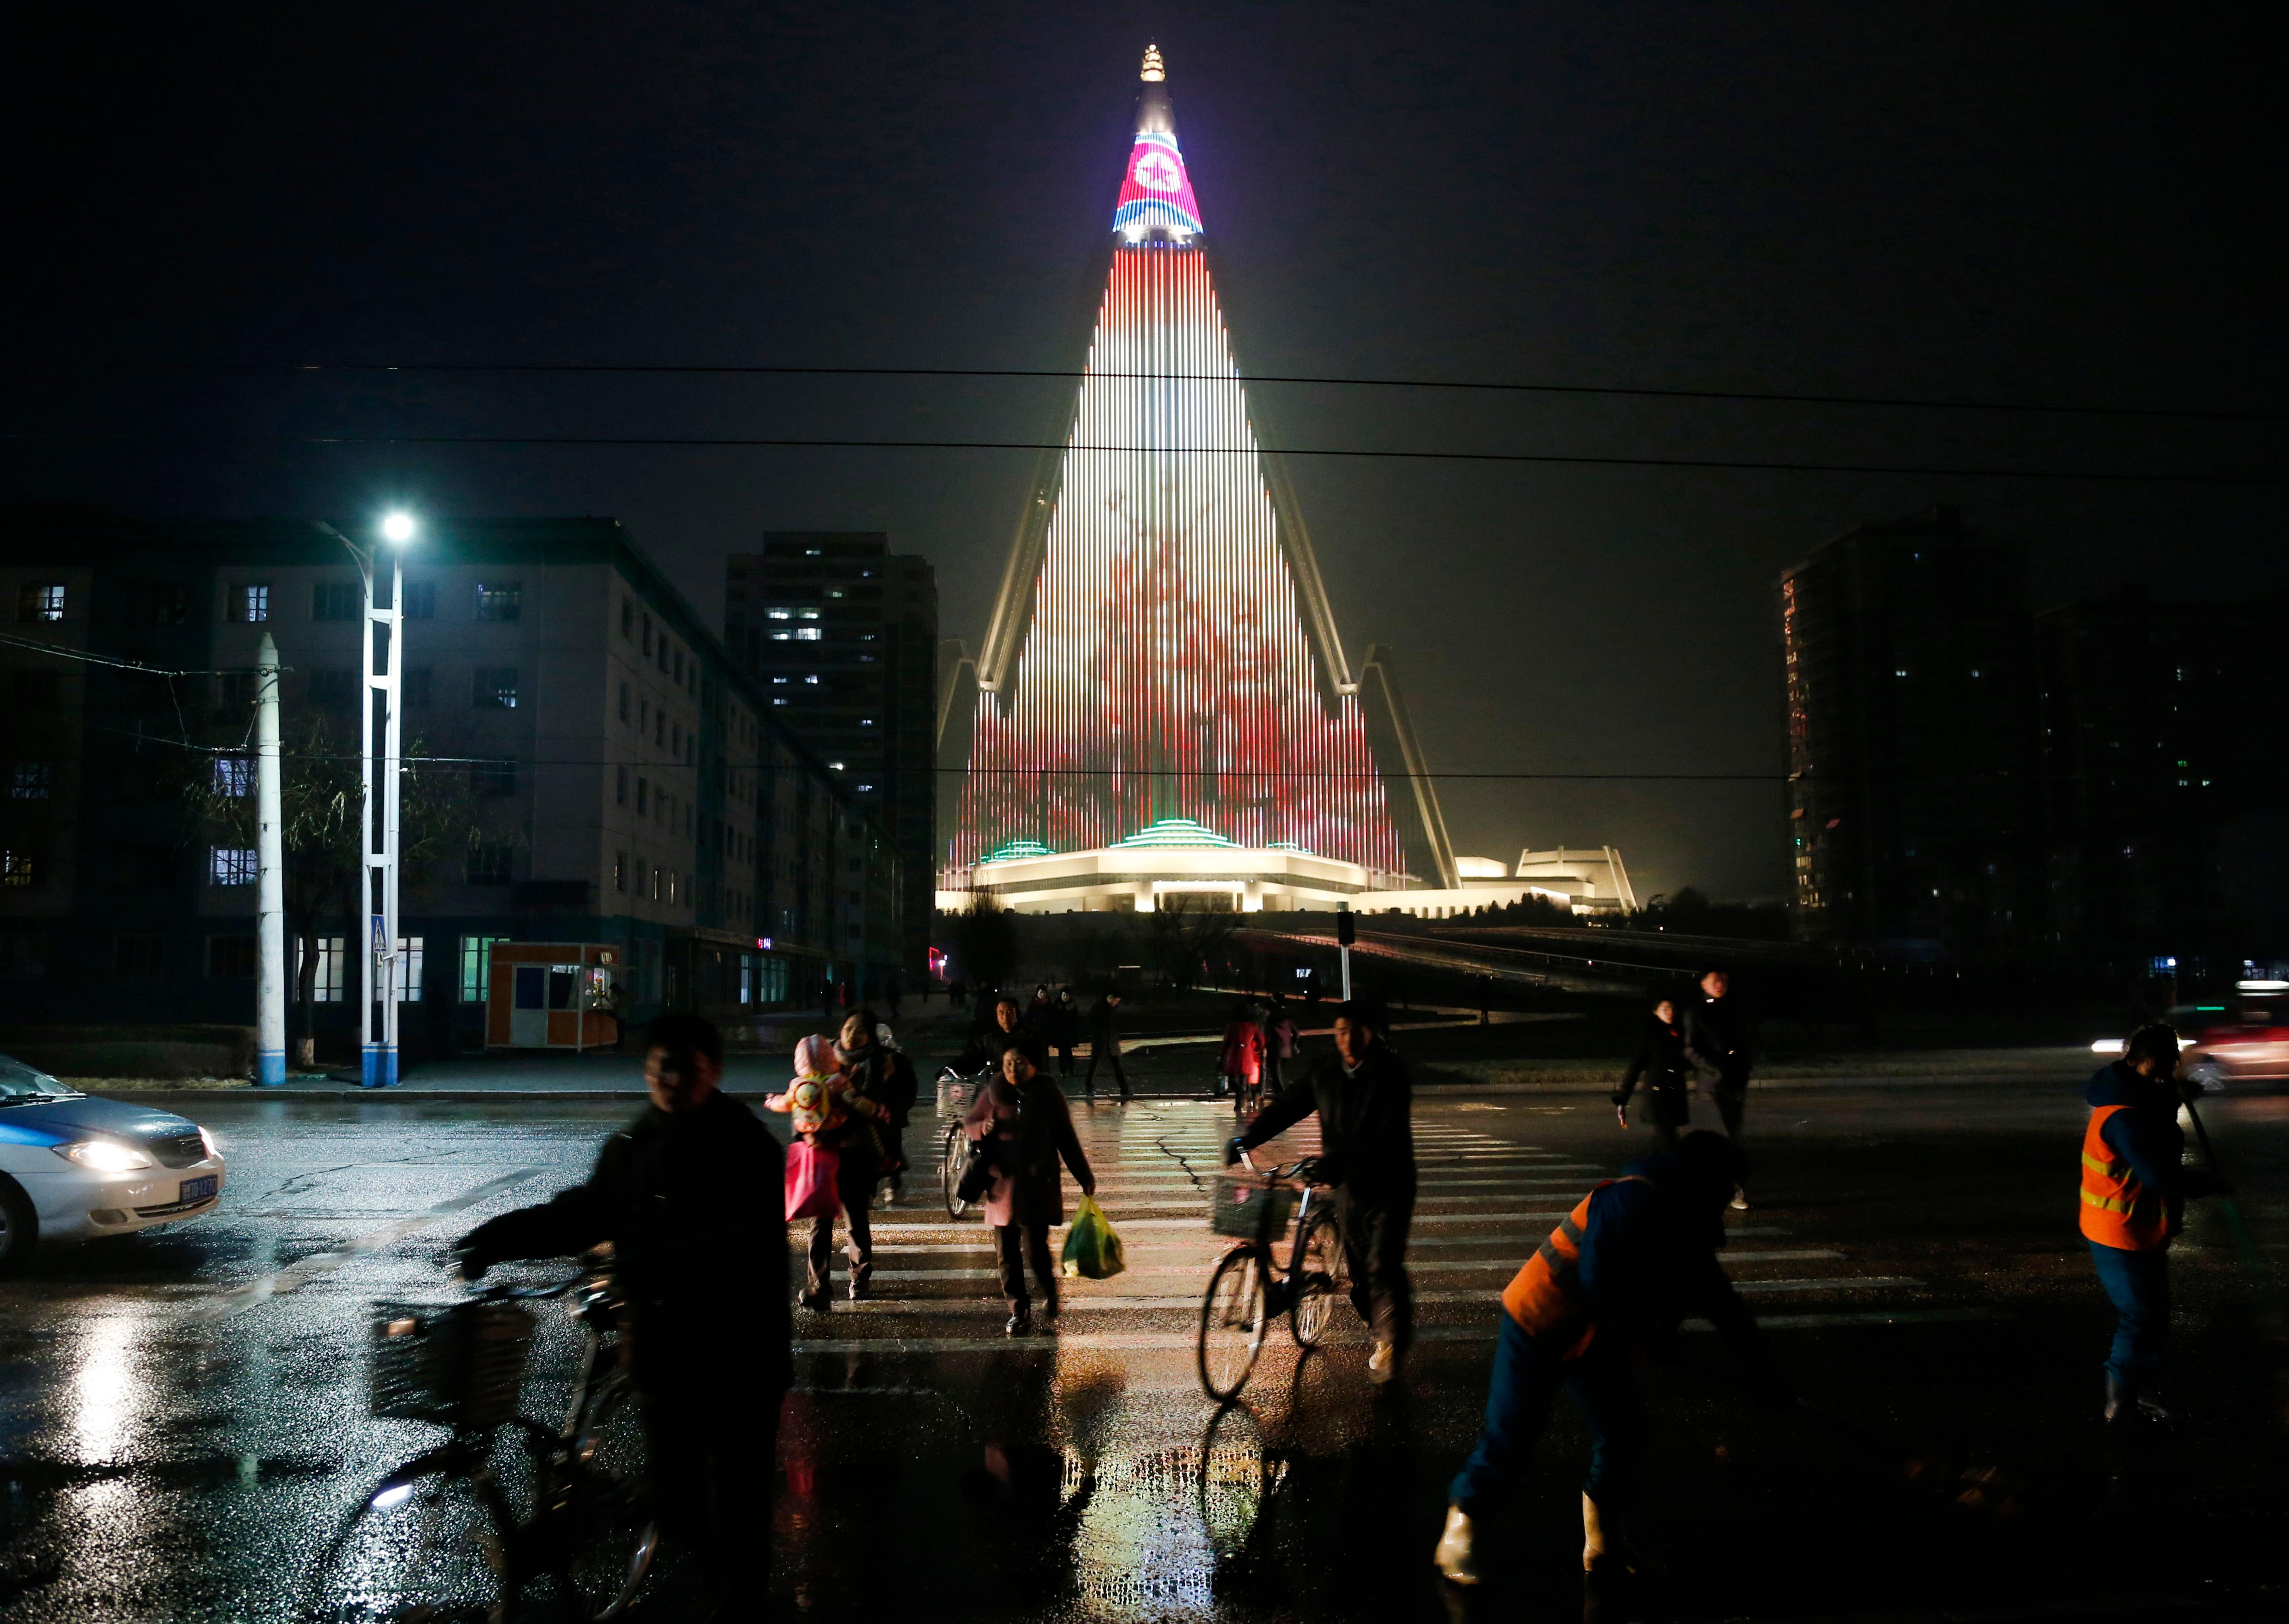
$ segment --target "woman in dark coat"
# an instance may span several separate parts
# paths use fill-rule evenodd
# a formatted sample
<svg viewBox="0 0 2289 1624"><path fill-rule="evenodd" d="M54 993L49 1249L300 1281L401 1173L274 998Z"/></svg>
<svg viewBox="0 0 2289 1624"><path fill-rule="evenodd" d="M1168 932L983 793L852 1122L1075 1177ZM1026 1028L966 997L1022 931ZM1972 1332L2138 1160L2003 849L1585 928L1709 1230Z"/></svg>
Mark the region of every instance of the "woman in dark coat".
<svg viewBox="0 0 2289 1624"><path fill-rule="evenodd" d="M1656 1001L1644 1031L1639 1048L1613 1100L1622 1128L1628 1128L1627 1104L1641 1076L1645 1079L1650 1097L1649 1118L1664 1149L1674 1150L1679 1131L1688 1126L1691 1065L1686 1055L1682 1028L1673 999L1664 997Z"/></svg>
<svg viewBox="0 0 2289 1624"><path fill-rule="evenodd" d="M982 1087L964 1122L969 1139L986 1142L993 1182L982 1204L985 1222L994 1229L1000 1285L1011 1313L1004 1331L1012 1336L1028 1334L1033 1325L1025 1270L1029 1263L1041 1290L1046 1319L1054 1322L1059 1309L1056 1268L1049 1248L1049 1232L1064 1219L1058 1164L1061 1158L1085 1194L1094 1194L1095 1178L1077 1137L1061 1087L1035 1064L1022 1042L1010 1041L1001 1054L1001 1073Z"/></svg>

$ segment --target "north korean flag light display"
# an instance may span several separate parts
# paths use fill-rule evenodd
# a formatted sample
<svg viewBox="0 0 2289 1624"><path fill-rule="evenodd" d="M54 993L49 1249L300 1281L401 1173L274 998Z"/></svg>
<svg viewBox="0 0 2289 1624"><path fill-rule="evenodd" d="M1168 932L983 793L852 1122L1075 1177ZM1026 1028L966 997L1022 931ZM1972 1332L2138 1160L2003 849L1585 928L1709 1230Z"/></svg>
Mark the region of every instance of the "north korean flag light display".
<svg viewBox="0 0 2289 1624"><path fill-rule="evenodd" d="M1053 505L1015 663L979 697L949 860L965 866L1016 841L1059 852L1108 847L1164 819L1186 818L1243 847L1288 846L1391 872L1402 869L1400 844L1355 686L1320 669L1299 609L1296 561L1287 545L1203 251L1198 208L1176 141L1156 57L1148 58L1144 115L1115 211L1116 245L1060 470L1038 499Z"/></svg>

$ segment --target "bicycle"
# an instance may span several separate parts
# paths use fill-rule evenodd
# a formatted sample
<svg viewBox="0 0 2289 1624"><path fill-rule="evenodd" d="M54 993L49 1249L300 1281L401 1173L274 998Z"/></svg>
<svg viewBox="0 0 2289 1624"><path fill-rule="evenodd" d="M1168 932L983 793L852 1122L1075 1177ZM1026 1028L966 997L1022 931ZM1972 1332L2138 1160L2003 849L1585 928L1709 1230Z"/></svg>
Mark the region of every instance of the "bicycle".
<svg viewBox="0 0 2289 1624"><path fill-rule="evenodd" d="M952 1118L942 1138L941 1173L942 1193L949 1219L961 1219L974 1205L961 1197L957 1190L969 1158L969 1142L962 1120L979 1091L994 1074L993 1067L966 1077L951 1065L943 1066L937 1080L939 1111L951 1113Z"/></svg>
<svg viewBox="0 0 2289 1624"><path fill-rule="evenodd" d="M451 1427L451 1437L390 1471L350 1511L315 1565L305 1617L316 1621L513 1621L535 1581L554 1579L560 1615L596 1622L622 1617L658 1556L658 1535L643 1477L632 1385L618 1355L620 1302L609 1275L586 1270L566 1281L538 1287L491 1286L447 1306L376 1302L370 1412L379 1418L419 1420ZM519 1413L518 1401L535 1321L524 1304L566 1296L584 1333L584 1352L564 1421L554 1429ZM519 1508L499 1460L502 1434L530 1447L530 1500Z"/></svg>
<svg viewBox="0 0 2289 1624"><path fill-rule="evenodd" d="M1264 1174L1260 1182L1222 1178L1211 1190L1210 1228L1238 1241L1216 1265L1200 1307L1196 1361L1204 1389L1219 1404L1236 1398L1258 1359L1270 1319L1285 1313L1298 1348L1308 1351L1320 1341L1336 1303L1350 1294L1348 1267L1339 1214L1318 1195L1327 1186L1315 1181L1316 1161L1308 1158ZM1273 1237L1289 1223L1291 1205L1293 1225L1287 1268L1283 1270L1272 1247Z"/></svg>

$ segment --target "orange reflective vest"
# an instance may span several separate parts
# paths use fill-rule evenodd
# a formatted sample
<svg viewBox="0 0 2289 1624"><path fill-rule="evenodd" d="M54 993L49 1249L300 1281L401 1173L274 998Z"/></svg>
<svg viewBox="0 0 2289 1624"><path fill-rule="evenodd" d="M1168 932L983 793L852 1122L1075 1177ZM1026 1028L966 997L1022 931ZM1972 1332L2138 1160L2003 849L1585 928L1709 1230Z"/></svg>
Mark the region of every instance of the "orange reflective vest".
<svg viewBox="0 0 2289 1624"><path fill-rule="evenodd" d="M2175 1231L2166 1201L2159 1192L2149 1190L2135 1176L2128 1161L2119 1156L2102 1136L2102 1126L2115 1113L2132 1108L2113 1104L2092 1109L2081 1155L2080 1230L2087 1239L2113 1248L2143 1252L2164 1248Z"/></svg>
<svg viewBox="0 0 2289 1624"><path fill-rule="evenodd" d="M1597 1192L1617 1182L1645 1182L1640 1175L1631 1175L1628 1181L1603 1181L1575 1207L1528 1259L1502 1294L1504 1309L1530 1336L1552 1338L1563 1347L1565 1358L1578 1358L1590 1347L1595 1330L1578 1278L1582 1238L1589 1221L1591 1203Z"/></svg>

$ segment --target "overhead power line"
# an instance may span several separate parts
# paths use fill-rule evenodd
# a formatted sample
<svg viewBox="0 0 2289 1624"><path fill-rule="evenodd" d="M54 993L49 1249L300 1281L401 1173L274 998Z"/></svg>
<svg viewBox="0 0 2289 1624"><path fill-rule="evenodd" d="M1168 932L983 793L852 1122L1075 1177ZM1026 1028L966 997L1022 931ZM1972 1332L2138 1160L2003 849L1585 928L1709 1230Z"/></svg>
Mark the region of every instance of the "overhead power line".
<svg viewBox="0 0 2289 1624"><path fill-rule="evenodd" d="M403 434L400 435L134 433L60 431L0 431L0 442L239 443L272 445L405 447L427 446L739 450L768 449L1105 452L1122 455L1295 457L1515 465L1671 468L1716 471L1820 473L1870 475L2264 487L2289 484L2289 474L2235 470L2156 472L1917 464L1845 463L1782 459L1719 458L1326 447L1137 447L1060 442L752 436Z"/></svg>
<svg viewBox="0 0 2289 1624"><path fill-rule="evenodd" d="M813 366L722 363L72 362L0 362L0 366L13 371L116 371L267 374L639 375L747 377L827 377L1076 380L1086 378L1169 381L1233 382L1229 374L1098 372L1058 369ZM1675 388L1501 380L1264 374L1240 374L1236 381L1248 385L1429 390L1760 403L2262 423L2289 422L2289 413L2237 411L2189 408L1740 390Z"/></svg>

